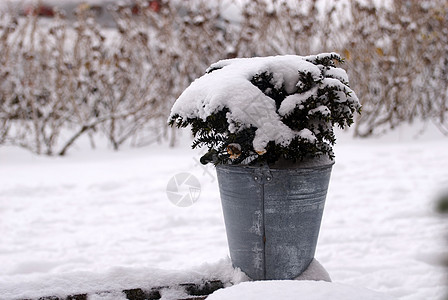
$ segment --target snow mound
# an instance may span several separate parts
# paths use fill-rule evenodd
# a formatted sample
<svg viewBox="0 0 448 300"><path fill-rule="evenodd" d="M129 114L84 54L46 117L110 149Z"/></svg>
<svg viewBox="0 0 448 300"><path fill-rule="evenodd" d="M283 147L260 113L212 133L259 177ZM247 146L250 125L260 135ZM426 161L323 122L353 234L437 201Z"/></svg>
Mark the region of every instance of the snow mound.
<svg viewBox="0 0 448 300"><path fill-rule="evenodd" d="M323 281L300 281L286 280L284 281L266 281L244 282L234 286L224 289L218 290L208 297L207 300L238 300L242 299L249 300L276 300L280 299L285 300L291 299L308 300L374 300L392 300L393 298L381 293L375 292L364 288L356 287L335 283L331 283Z"/></svg>
<svg viewBox="0 0 448 300"><path fill-rule="evenodd" d="M57 297L64 298L68 295L89 294L89 299L113 300L125 299L121 291L127 289L141 288L145 290L160 287L175 287L181 284L202 284L207 281L218 280L227 285L236 284L250 279L240 270L233 268L229 258L210 264L206 263L191 270L165 270L154 268L121 267L117 266L102 272L95 272L81 271L42 275L31 274L27 276L12 276L8 278L3 278L0 282L0 300L11 300L30 299L42 297ZM173 292L168 290L164 293Z"/></svg>
<svg viewBox="0 0 448 300"><path fill-rule="evenodd" d="M297 280L305 280L324 281L331 282L331 280L330 276L325 268L315 259L313 259L307 269L296 278L294 279Z"/></svg>

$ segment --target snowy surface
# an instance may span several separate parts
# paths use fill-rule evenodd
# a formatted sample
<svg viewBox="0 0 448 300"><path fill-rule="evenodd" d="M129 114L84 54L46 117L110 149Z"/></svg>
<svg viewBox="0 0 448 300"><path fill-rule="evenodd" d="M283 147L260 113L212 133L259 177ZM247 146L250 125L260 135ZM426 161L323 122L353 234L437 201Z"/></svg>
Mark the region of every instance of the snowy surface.
<svg viewBox="0 0 448 300"><path fill-rule="evenodd" d="M82 146L72 151L70 156L65 158L38 157L17 148L0 148L0 299L15 299L25 296L40 296L67 293L96 292L183 282L199 282L203 279L219 279L237 282L244 280L243 275L231 269L227 258L228 252L217 183L213 167L199 165L200 151L190 150L190 140L186 138L175 150L156 145L148 148L130 149L115 153L103 148L92 152ZM448 221L434 212L434 201L439 192L448 186L448 139L438 137L413 140L404 132L396 131L390 138L379 140L354 140L341 133L335 148L336 160L332 174L316 257L329 273L333 282L380 292L402 300L442 299L447 285L447 271L440 265L447 248L444 238L448 231ZM174 206L167 198L166 187L171 177L182 172L190 172L200 180L201 192L198 201L188 208Z"/></svg>
<svg viewBox="0 0 448 300"><path fill-rule="evenodd" d="M298 281L287 280L283 281L244 282L226 289L222 289L215 292L206 299L213 300L261 300L293 299L308 300L327 300L331 299L338 300L393 300L389 296L368 290L364 288L348 286L336 283L331 283L320 281Z"/></svg>
<svg viewBox="0 0 448 300"><path fill-rule="evenodd" d="M231 267L230 259L223 259L213 264L207 264L187 270L180 271L166 270L148 267L133 267L119 266L111 267L104 271L93 272L89 271L62 272L58 274L41 274L32 276L10 277L0 281L0 299L25 299L52 296L63 297L69 295L88 293L90 298L109 299L126 299L122 291L126 289L140 288L148 291L155 287L172 287L161 291L161 295L167 300L177 299L187 295L177 285L187 283L200 284L211 279L233 284L248 280L244 273ZM174 291L179 298L170 297Z"/></svg>

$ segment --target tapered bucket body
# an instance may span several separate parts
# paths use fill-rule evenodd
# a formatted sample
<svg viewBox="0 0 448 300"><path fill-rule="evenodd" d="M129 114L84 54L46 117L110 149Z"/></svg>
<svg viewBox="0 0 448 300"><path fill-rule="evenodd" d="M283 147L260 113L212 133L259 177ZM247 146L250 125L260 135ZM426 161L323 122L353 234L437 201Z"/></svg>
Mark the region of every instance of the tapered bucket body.
<svg viewBox="0 0 448 300"><path fill-rule="evenodd" d="M231 165L217 165L217 173L231 259L234 266L239 268L254 280L292 279L298 276L308 267L314 256L333 162L334 161L315 166L290 169L273 169L266 166L258 167Z"/></svg>

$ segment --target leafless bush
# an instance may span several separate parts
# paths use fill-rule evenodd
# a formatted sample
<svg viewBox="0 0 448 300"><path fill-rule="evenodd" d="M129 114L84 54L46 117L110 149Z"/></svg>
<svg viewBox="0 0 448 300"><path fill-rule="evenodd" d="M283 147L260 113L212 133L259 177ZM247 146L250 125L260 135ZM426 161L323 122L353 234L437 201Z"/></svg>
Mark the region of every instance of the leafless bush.
<svg viewBox="0 0 448 300"><path fill-rule="evenodd" d="M347 32L353 37L345 46L344 53L347 59L351 82L363 104L363 114L356 123L356 134L365 137L374 134L380 134L405 122L412 122L416 119L435 122L443 132L448 133L447 120L448 80L448 4L444 1L421 2L417 1L391 1L391 7L375 6L373 2L362 5L358 2L352 0L350 9L353 20L348 25L351 29Z"/></svg>
<svg viewBox="0 0 448 300"><path fill-rule="evenodd" d="M2 131L0 136L3 141L25 147L37 153L54 154L56 145L60 147L56 153L63 155L76 140L84 134L99 130L105 134L115 150L152 119L165 119L168 104L157 100L156 70L152 64L148 45L141 35L134 36L130 29L124 31L109 45L105 37L90 11L78 10L77 15L78 20L73 30L69 30L62 14L58 14L47 26L39 25L39 19L35 16L28 17L20 23L16 19L5 21L11 29L3 31L2 45L7 51L2 61L3 81L0 91ZM60 136L64 129L66 135Z"/></svg>
<svg viewBox="0 0 448 300"><path fill-rule="evenodd" d="M256 0L247 2L242 10L243 20L235 47L238 56L270 55L289 54L308 55L316 51L334 51L340 43L339 37L344 35L339 29L333 21L339 17L339 14L344 13L337 9L336 3L330 3L319 11L318 7L318 1L302 1L298 2L286 1L271 1Z"/></svg>
<svg viewBox="0 0 448 300"><path fill-rule="evenodd" d="M110 11L117 25L116 30L102 29L95 20L95 14L83 6L77 12L77 21L73 28L68 26L63 14L57 13L54 20L41 24L39 17L31 16L18 22L18 18L4 13L2 20L6 25L2 27L2 46L10 52L2 61L2 70L12 70L1 73L5 79L0 90L2 131L0 135L0 141L25 147L37 153L64 155L79 137L90 134L93 142L93 132L101 132L107 137L114 149L118 149L123 143L132 138L135 144L142 144L166 134L166 118L173 102L192 80L202 73L211 62L227 56L226 40L223 20L218 12L205 1L198 1L188 6L170 2L163 2L159 11L148 10L147 3L139 3L137 14L130 6L117 6ZM145 135L145 142L135 140ZM141 132L154 134L152 139Z"/></svg>
<svg viewBox="0 0 448 300"><path fill-rule="evenodd" d="M431 120L448 133L447 119L448 67L448 5L442 0L429 2L407 1L392 1L389 6L362 1L336 2L323 6L316 0L302 1L255 0L244 2L194 0L189 2L160 0L157 11L151 10L147 1L138 1L136 7L116 6L111 11L117 28L103 28L97 23L95 12L82 5L77 12L75 25L69 24L62 13L56 12L54 20L43 20L36 16L18 18L16 14L0 13L0 143L20 145L37 153L64 154L82 136L89 136L92 143L99 134L106 136L113 148L117 149L127 141L140 145L169 136L174 143L174 135L170 135L165 124L171 105L181 92L213 62L223 58L291 54L306 55L315 52L337 51L345 56L352 85L363 105L363 115L355 124L358 137L379 134L404 122L410 122L416 119ZM237 17L227 18L222 11L229 5L237 5Z"/></svg>
<svg viewBox="0 0 448 300"><path fill-rule="evenodd" d="M2 72L2 78L0 99L2 123L6 125L4 140L30 149L35 152L52 154L54 144L60 133L61 127L68 115L68 111L64 109L63 99L52 92L59 83L55 70L51 64L52 59L59 54L58 49L42 33L35 17L24 20L20 25L16 18L7 18L6 24L2 24L1 50L2 54L1 68Z"/></svg>

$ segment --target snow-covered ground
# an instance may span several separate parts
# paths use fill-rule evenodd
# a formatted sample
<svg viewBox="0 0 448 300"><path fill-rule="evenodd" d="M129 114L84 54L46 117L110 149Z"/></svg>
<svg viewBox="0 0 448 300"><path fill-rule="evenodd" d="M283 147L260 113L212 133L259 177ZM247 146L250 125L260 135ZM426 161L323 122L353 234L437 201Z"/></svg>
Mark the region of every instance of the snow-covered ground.
<svg viewBox="0 0 448 300"><path fill-rule="evenodd" d="M385 295L362 288L348 286L337 283L331 283L319 281L291 281L285 280L283 281L245 282L228 288L219 290L207 298L210 300L258 300L262 299L266 300L289 299L312 300L324 300L328 299L347 300L388 300L393 299Z"/></svg>
<svg viewBox="0 0 448 300"><path fill-rule="evenodd" d="M228 252L216 178L212 166L204 167L197 163L201 153L190 149L188 139L172 150L164 145L115 152L100 149L91 151L82 146L71 151L66 158L37 157L18 148L0 147L0 299L12 299L67 293L93 292L150 286L184 281L193 282L204 278L239 281L243 280L240 273L231 269L227 258ZM447 271L440 265L446 252L447 219L434 213L434 202L439 192L448 187L448 139L436 135L413 140L404 133L379 140L354 140L339 132L336 149L336 163L333 170L316 256L336 283L374 290L403 300L442 299L448 286ZM188 208L172 205L166 194L167 184L174 175L187 171L200 180L201 188L198 201Z"/></svg>

